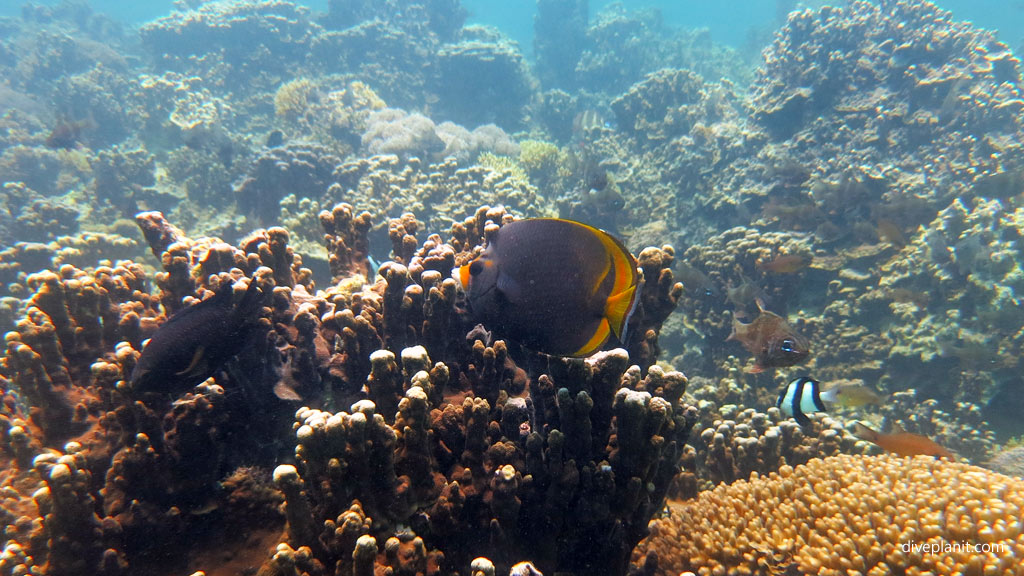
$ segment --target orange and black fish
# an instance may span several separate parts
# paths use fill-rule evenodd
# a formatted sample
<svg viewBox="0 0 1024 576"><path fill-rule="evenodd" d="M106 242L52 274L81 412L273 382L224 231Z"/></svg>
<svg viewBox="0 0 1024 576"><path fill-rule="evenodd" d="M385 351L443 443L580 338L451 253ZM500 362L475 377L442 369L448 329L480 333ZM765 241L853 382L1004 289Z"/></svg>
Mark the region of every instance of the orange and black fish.
<svg viewBox="0 0 1024 576"><path fill-rule="evenodd" d="M225 283L214 296L175 313L158 329L145 345L131 376L131 387L135 392L181 393L202 382L214 374L243 349L257 323L262 291L258 288L256 280L250 280L248 288L237 304L233 304L234 289L232 283Z"/></svg>
<svg viewBox="0 0 1024 576"><path fill-rule="evenodd" d="M925 436L906 432L898 425L893 425L893 432L889 434L879 432L859 422L854 422L854 434L859 438L874 443L886 451L901 456L909 456L924 455L954 459L954 455L948 450Z"/></svg>
<svg viewBox="0 0 1024 576"><path fill-rule="evenodd" d="M758 260L755 264L755 268L760 271L775 274L792 274L802 270L811 264L813 257L807 254L786 254L784 255L779 255L770 260Z"/></svg>
<svg viewBox="0 0 1024 576"><path fill-rule="evenodd" d="M457 276L468 295L470 313L497 336L507 338L537 351L552 355L582 357L599 350L613 334L620 342L625 340L629 319L638 301L641 281L636 260L619 240L599 229L570 220L539 218L515 221L504 225L495 233L481 256L458 269Z"/></svg>
<svg viewBox="0 0 1024 576"><path fill-rule="evenodd" d="M734 315L733 330L727 340L734 340L739 342L750 352L755 355L755 365L750 373L759 373L768 368L772 368L792 366L804 362L809 356L809 342L800 335L780 316L768 311L763 310L752 322L745 324L739 321Z"/></svg>

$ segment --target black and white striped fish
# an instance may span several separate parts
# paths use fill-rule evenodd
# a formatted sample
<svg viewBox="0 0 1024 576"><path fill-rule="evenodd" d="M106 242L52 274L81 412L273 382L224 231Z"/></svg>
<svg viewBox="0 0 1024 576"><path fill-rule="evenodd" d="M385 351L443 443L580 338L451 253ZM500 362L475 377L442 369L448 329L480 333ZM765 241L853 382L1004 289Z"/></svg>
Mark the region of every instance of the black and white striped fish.
<svg viewBox="0 0 1024 576"><path fill-rule="evenodd" d="M806 376L800 376L791 381L787 387L780 393L776 406L786 415L792 417L802 426L809 424L808 414L827 411L825 402L834 402L836 398L828 396L835 391L833 390L822 392L820 382Z"/></svg>

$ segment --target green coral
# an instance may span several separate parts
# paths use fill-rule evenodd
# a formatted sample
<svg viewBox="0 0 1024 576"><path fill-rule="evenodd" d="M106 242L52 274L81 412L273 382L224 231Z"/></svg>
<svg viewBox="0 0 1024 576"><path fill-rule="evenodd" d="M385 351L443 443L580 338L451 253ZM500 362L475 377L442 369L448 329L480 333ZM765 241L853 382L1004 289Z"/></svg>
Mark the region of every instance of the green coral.
<svg viewBox="0 0 1024 576"><path fill-rule="evenodd" d="M550 142L539 140L525 140L520 143L520 152L519 163L529 176L531 181L544 188L550 189L555 187L557 183L563 182L572 174L568 166L568 155L556 145Z"/></svg>
<svg viewBox="0 0 1024 576"><path fill-rule="evenodd" d="M281 118L294 121L300 118L310 109L316 88L311 80L304 78L299 78L284 83L277 90L274 97L275 114Z"/></svg>
<svg viewBox="0 0 1024 576"><path fill-rule="evenodd" d="M529 184L530 179L526 171L520 163L513 159L506 156L502 156L489 152L485 152L480 154L477 160L478 164L495 172L506 174L514 181L524 184Z"/></svg>

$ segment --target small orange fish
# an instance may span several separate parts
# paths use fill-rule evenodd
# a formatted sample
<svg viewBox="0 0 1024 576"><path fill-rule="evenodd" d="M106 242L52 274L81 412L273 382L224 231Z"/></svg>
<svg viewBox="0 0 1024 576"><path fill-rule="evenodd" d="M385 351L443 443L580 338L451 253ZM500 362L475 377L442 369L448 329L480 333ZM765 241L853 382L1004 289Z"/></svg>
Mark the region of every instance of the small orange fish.
<svg viewBox="0 0 1024 576"><path fill-rule="evenodd" d="M813 259L811 255L805 254L788 254L784 255L779 255L769 261L759 260L755 263L755 268L760 271L775 274L790 274L798 272L810 265Z"/></svg>
<svg viewBox="0 0 1024 576"><path fill-rule="evenodd" d="M859 438L873 443L885 450L900 456L907 456L924 455L954 459L954 455L948 450L925 436L906 432L898 425L893 425L893 432L889 434L881 433L859 422L854 422L854 434Z"/></svg>
<svg viewBox="0 0 1024 576"><path fill-rule="evenodd" d="M741 323L734 315L733 330L727 340L739 341L748 351L755 355L755 365L750 373L759 373L768 368L791 366L805 361L809 355L809 345L806 339L795 332L781 316L768 311L762 310L758 317L748 324Z"/></svg>

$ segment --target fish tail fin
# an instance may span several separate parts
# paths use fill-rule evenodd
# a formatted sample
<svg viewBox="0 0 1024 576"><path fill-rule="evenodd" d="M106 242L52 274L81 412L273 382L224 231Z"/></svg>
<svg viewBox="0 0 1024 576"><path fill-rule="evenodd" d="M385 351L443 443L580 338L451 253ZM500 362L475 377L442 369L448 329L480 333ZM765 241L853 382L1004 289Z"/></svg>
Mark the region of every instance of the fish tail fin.
<svg viewBox="0 0 1024 576"><path fill-rule="evenodd" d="M876 440L878 439L879 433L875 430L859 422L854 422L853 427L854 428L853 432L856 437L873 443L877 443Z"/></svg>
<svg viewBox="0 0 1024 576"><path fill-rule="evenodd" d="M837 385L828 389L820 391L819 396L820 400L829 404L837 404L840 389Z"/></svg>
<svg viewBox="0 0 1024 576"><path fill-rule="evenodd" d="M628 326L628 321L635 309L639 300L637 290L637 283L630 286L625 290L617 294L613 294L608 298L605 306L604 315L608 321L611 330L620 341L624 340Z"/></svg>
<svg viewBox="0 0 1024 576"><path fill-rule="evenodd" d="M259 287L257 279L253 277L249 279L249 283L246 292L236 306L234 313L238 318L248 318L256 315L259 310L261 303L260 301L263 293Z"/></svg>
<svg viewBox="0 0 1024 576"><path fill-rule="evenodd" d="M765 301L763 297L759 295L755 297L755 302L757 306L759 311L763 313L767 311Z"/></svg>

